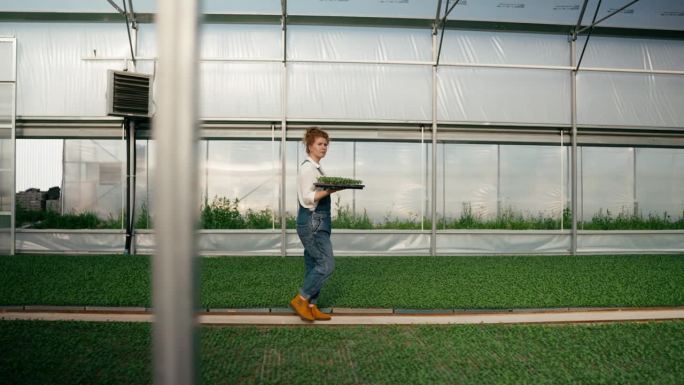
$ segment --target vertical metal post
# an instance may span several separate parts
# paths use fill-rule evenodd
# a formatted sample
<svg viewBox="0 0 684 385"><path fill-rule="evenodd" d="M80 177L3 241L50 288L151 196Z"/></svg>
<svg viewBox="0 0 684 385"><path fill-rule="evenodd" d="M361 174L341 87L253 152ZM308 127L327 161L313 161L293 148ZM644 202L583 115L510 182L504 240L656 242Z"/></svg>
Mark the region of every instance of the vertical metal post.
<svg viewBox="0 0 684 385"><path fill-rule="evenodd" d="M560 221L560 230L563 231L564 227L564 214L565 196L564 191L565 193L565 188L564 181L565 183L564 163L563 150L564 146L564 142L563 129L560 129L560 196L561 194L560 200L561 204Z"/></svg>
<svg viewBox="0 0 684 385"><path fill-rule="evenodd" d="M125 217L126 223L126 241L125 243L126 253L131 255L135 254L135 230L134 226L135 220L135 209L136 177L136 144L135 123L133 119L125 119L126 131L127 149L126 153L127 157L126 194L126 213Z"/></svg>
<svg viewBox="0 0 684 385"><path fill-rule="evenodd" d="M428 185L429 181L428 170L428 156L427 147L424 140L424 131L425 133L424 125L420 125L421 130L420 153L419 161L421 173L421 183L423 184L421 202L421 231L424 231L424 225L425 217L429 210L428 203L429 205L428 196Z"/></svg>
<svg viewBox="0 0 684 385"><path fill-rule="evenodd" d="M159 58L157 112L154 120L153 133L158 146L155 195L156 209L156 218L155 234L157 246L153 260L153 296L155 321L153 327L154 384L194 384L197 379L196 304L196 256L195 233L198 211L197 144L198 130L197 107L198 93L197 80L199 5L197 0L168 0L159 2L157 15Z"/></svg>
<svg viewBox="0 0 684 385"><path fill-rule="evenodd" d="M287 0L281 0L281 30L282 58L281 81L281 148L280 155L281 167L280 190L280 205L281 227L281 256L287 256L287 229L286 206L286 150L287 118L287 49Z"/></svg>
<svg viewBox="0 0 684 385"><path fill-rule="evenodd" d="M432 138L432 146L431 163L432 167L431 178L431 183L432 189L431 193L432 197L431 206L431 227L430 250L430 256L436 256L436 209L437 205L436 198L436 167L437 123L437 62L434 63L432 73L432 128L431 132ZM437 36L433 32L432 47L433 57L436 61L436 52Z"/></svg>
<svg viewBox="0 0 684 385"><path fill-rule="evenodd" d="M443 190L442 188L443 196L442 200L443 206L442 204L443 229L446 229L446 185L447 181L446 174L446 143L443 143L442 146L442 180Z"/></svg>
<svg viewBox="0 0 684 385"><path fill-rule="evenodd" d="M352 155L353 167L352 174L353 174L352 178L356 180L356 157L357 153L356 146L357 142L353 140L352 144L353 144L352 148L353 152ZM353 215L356 215L356 189L353 189L352 192L353 196L352 197L352 211Z"/></svg>
<svg viewBox="0 0 684 385"><path fill-rule="evenodd" d="M577 168L578 163L577 150L577 83L577 71L572 69L571 76L571 117L572 135L571 139L572 145L571 168L571 192L572 206L571 210L572 220L571 243L571 254L575 255L577 251L578 236L577 232L578 212L578 201ZM575 67L576 57L576 40L570 40L571 60L571 66Z"/></svg>
<svg viewBox="0 0 684 385"><path fill-rule="evenodd" d="M204 203L205 207L209 204L208 200L208 196L209 174L209 139L206 139L205 142L206 143L205 150L205 156L204 169L205 173L204 184Z"/></svg>
<svg viewBox="0 0 684 385"><path fill-rule="evenodd" d="M65 211L65 202L64 198L65 182L64 172L66 164L66 139L62 139L62 146L61 144L62 152L62 168L60 184L60 214L64 215Z"/></svg>
<svg viewBox="0 0 684 385"><path fill-rule="evenodd" d="M16 104L17 82L17 60L16 51L17 43L15 38L12 43L13 69L12 80L13 78L13 90L11 110L11 132L12 152L10 169L12 174L11 180L10 197L10 251L10 255L14 255L16 251L15 247L16 239L16 185Z"/></svg>
<svg viewBox="0 0 684 385"><path fill-rule="evenodd" d="M639 215L639 203L637 197L637 152L638 148L633 146L633 215L635 216Z"/></svg>
<svg viewBox="0 0 684 385"><path fill-rule="evenodd" d="M501 163L500 159L501 157L501 153L500 149L501 145L497 143L497 218L502 214L501 205L501 176L500 167Z"/></svg>

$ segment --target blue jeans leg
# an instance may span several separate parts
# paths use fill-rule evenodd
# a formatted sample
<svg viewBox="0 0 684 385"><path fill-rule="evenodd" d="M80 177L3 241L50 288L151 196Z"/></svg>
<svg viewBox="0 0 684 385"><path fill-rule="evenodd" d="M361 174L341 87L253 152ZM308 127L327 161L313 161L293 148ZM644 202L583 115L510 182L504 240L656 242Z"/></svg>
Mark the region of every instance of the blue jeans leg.
<svg viewBox="0 0 684 385"><path fill-rule="evenodd" d="M303 227L298 229L298 233L305 249L305 263L307 266L307 271L303 285L300 290L300 294L311 301L309 303L316 303L319 294L322 287L334 270L335 264L330 237L330 233L323 231L312 232L308 229ZM310 260L313 262L313 267L309 269Z"/></svg>
<svg viewBox="0 0 684 385"><path fill-rule="evenodd" d="M307 249L304 250L305 272L304 276L305 280L306 278L315 267L315 261L314 259ZM311 303L316 303L318 296L320 292L311 295L309 299L310 304Z"/></svg>

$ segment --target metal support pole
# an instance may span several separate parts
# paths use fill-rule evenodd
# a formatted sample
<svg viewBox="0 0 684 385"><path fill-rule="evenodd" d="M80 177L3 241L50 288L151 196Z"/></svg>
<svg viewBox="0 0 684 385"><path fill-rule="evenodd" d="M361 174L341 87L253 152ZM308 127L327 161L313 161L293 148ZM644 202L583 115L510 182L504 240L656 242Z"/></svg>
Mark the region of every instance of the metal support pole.
<svg viewBox="0 0 684 385"><path fill-rule="evenodd" d="M572 222L571 237L571 254L574 255L577 253L577 237L578 205L577 166L578 164L577 151L577 96L576 83L577 71L573 70L571 73L571 117L572 133L571 142L572 146L571 167L571 207ZM571 65L574 66L576 59L576 41L570 40L571 60Z"/></svg>
<svg viewBox="0 0 684 385"><path fill-rule="evenodd" d="M502 211L501 184L501 145L497 143L497 200L497 219L502 215Z"/></svg>
<svg viewBox="0 0 684 385"><path fill-rule="evenodd" d="M153 260L153 285L154 321L153 330L154 384L192 384L198 381L197 361L196 314L197 295L195 230L198 217L197 154L198 121L197 116L198 76L197 72L199 5L197 0L169 0L159 2L157 18L159 59L157 105L158 109L154 120L153 135L157 143L157 164L155 196L156 209L155 234L157 246Z"/></svg>
<svg viewBox="0 0 684 385"><path fill-rule="evenodd" d="M282 58L281 81L281 143L280 160L281 164L280 191L280 205L281 229L281 256L287 256L287 239L286 196L286 154L287 114L287 36L287 0L281 0L281 30Z"/></svg>
<svg viewBox="0 0 684 385"><path fill-rule="evenodd" d="M437 158L436 160L437 116L437 64L434 64L432 71L432 128L431 132L432 138L432 151L431 162L432 166L431 175L431 181L432 189L431 193L432 197L431 206L431 227L430 250L430 256L436 256L436 210L437 206L436 197L436 166ZM437 38L435 34L433 34L433 51L433 56L436 56L435 47L436 49Z"/></svg>
<svg viewBox="0 0 684 385"><path fill-rule="evenodd" d="M204 197L203 201L205 208L209 203L208 193L209 177L209 148L210 140L206 138L205 143L205 156L204 169L205 173L204 178Z"/></svg>
<svg viewBox="0 0 684 385"><path fill-rule="evenodd" d="M633 215L635 216L639 215L639 203L637 197L637 152L638 148L633 146Z"/></svg>
<svg viewBox="0 0 684 385"><path fill-rule="evenodd" d="M126 128L126 144L127 148L126 155L127 168L126 189L126 213L125 217L126 225L125 253L129 255L135 254L135 236L134 232L135 214L136 171L136 160L135 123L133 119L125 119L124 124Z"/></svg>
<svg viewBox="0 0 684 385"><path fill-rule="evenodd" d="M15 37L12 42L13 72L12 76L13 82L11 113L11 135L12 147L11 168L12 176L11 181L12 185L10 191L10 209L11 213L10 224L10 255L14 255L16 252L16 131L17 79L17 42ZM59 194L63 196L63 191Z"/></svg>
<svg viewBox="0 0 684 385"><path fill-rule="evenodd" d="M355 179L357 178L356 173L356 157L357 153L356 146L357 142L353 140L352 145L352 164L353 168L352 173L352 178ZM352 212L355 217L356 213L356 189L353 189L352 192L353 196L352 197Z"/></svg>

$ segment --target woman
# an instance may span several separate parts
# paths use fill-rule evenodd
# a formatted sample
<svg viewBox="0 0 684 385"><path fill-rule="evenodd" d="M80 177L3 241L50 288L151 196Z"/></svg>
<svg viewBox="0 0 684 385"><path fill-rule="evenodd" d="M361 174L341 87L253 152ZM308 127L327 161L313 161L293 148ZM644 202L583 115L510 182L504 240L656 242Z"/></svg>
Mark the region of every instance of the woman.
<svg viewBox="0 0 684 385"><path fill-rule="evenodd" d="M333 272L335 264L330 236L331 230L331 194L341 190L331 190L317 189L314 185L319 176L324 175L320 162L327 152L329 144L329 136L325 131L312 127L307 130L303 139L308 156L299 168L298 181L298 199L297 232L304 247L304 257L306 270L304 282L296 296L290 301L290 305L301 318L308 321L321 320L331 320L330 315L321 312L317 306L317 301L322 287Z"/></svg>

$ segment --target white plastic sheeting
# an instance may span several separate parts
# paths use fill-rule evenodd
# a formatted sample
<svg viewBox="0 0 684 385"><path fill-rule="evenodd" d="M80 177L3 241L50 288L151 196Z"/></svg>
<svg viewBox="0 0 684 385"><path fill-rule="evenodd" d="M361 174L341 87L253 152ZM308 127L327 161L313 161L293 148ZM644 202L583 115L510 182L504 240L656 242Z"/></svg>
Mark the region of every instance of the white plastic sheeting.
<svg viewBox="0 0 684 385"><path fill-rule="evenodd" d="M592 36L587 46L581 67L616 68L627 69L684 71L684 41L676 40L645 39L631 38L622 38L599 36ZM578 59L585 42L585 38L581 37L577 40L576 49Z"/></svg>
<svg viewBox="0 0 684 385"><path fill-rule="evenodd" d="M293 63L288 66L288 108L287 115L289 119L310 119L314 118L335 119L372 119L394 121L431 121L431 66L399 65L345 64L310 63Z"/></svg>
<svg viewBox="0 0 684 385"><path fill-rule="evenodd" d="M440 67L437 74L438 111L437 116L438 120L444 122L498 122L502 123L523 122L535 124L570 124L570 74L566 71L495 68L458 68Z"/></svg>
<svg viewBox="0 0 684 385"><path fill-rule="evenodd" d="M27 12L101 12L114 13L117 11L106 1L78 0L65 0L61 1L43 0L10 0L0 3L0 11ZM156 0L134 0L135 12L149 12L155 8ZM123 9L123 4L117 0L116 3Z"/></svg>
<svg viewBox="0 0 684 385"><path fill-rule="evenodd" d="M15 58L15 41L11 39L0 40L0 81L4 82L0 84L0 253L8 254L12 252L12 213L14 209L12 205L14 193L13 189L15 177L14 161L15 157L14 112L15 100L15 82L14 72Z"/></svg>
<svg viewBox="0 0 684 385"><path fill-rule="evenodd" d="M0 217L0 232L0 251L3 255L7 255L11 252L11 248L10 248L12 240L11 239L11 230L8 221L4 221L5 218Z"/></svg>
<svg viewBox="0 0 684 385"><path fill-rule="evenodd" d="M359 216L367 215L371 221L380 224L391 220L412 221L419 225L429 213L429 192L427 188L429 184L427 165L430 154L428 145L417 143L335 142L334 133L328 154L321 164L327 175L361 179L366 186L363 190L345 190L332 195L333 215L338 216L339 210ZM287 210L292 215L296 215L297 203L296 177L298 166L306 157L304 146L294 142L288 142L287 195Z"/></svg>
<svg viewBox="0 0 684 385"><path fill-rule="evenodd" d="M512 231L457 231L437 232L437 253L445 255L462 254L553 254L568 253L570 246L570 236L568 231ZM118 231L21 230L17 230L17 251L25 253L49 252L112 253L121 253L124 246L124 232ZM335 255L429 255L429 231L408 231L374 232L335 230L332 236ZM585 253L651 252L684 252L684 230L672 231L606 231L596 232L580 231L578 239L578 252ZM225 232L198 232L198 250L200 255L278 255L280 248L280 232L262 231ZM137 252L145 254L154 252L154 234L144 230L136 235ZM302 255L303 250L295 232L287 231L287 255ZM8 236L0 231L0 237Z"/></svg>
<svg viewBox="0 0 684 385"><path fill-rule="evenodd" d="M14 42L10 41L0 41L0 81L14 81L14 72L15 67L14 50Z"/></svg>
<svg viewBox="0 0 684 385"><path fill-rule="evenodd" d="M567 150L558 146L500 145L442 143L438 147L437 169L438 181L437 189L438 211L437 216L453 220L467 214L486 220L495 218L497 214L514 213L535 218L539 217L560 219L562 211L569 201Z"/></svg>
<svg viewBox="0 0 684 385"><path fill-rule="evenodd" d="M118 230L25 230L19 229L16 233L16 252L33 253L56 252L111 253L120 253L124 250L125 242L125 232Z"/></svg>
<svg viewBox="0 0 684 385"><path fill-rule="evenodd" d="M440 64L466 63L471 64L477 64L566 66L570 63L569 45L567 37L562 35L494 32L458 30L445 30L440 60Z"/></svg>
<svg viewBox="0 0 684 385"><path fill-rule="evenodd" d="M203 62L200 66L200 115L204 118L236 118L281 119L281 77L282 63L238 63L216 62Z"/></svg>
<svg viewBox="0 0 684 385"><path fill-rule="evenodd" d="M220 231L209 231L203 230L197 233L197 246L198 254L203 255L280 255L281 234L280 231L265 230L242 230ZM154 233L151 231L136 232L136 249L138 253L146 254L150 254L154 252L155 242Z"/></svg>
<svg viewBox="0 0 684 385"><path fill-rule="evenodd" d="M274 24L234 24L204 24L200 31L200 59L245 60L282 60L281 33L281 26ZM152 58L157 56L157 33L155 24L138 24L138 49L137 56L145 58Z"/></svg>
<svg viewBox="0 0 684 385"><path fill-rule="evenodd" d="M124 61L99 61L82 59L97 57L130 57L130 50L125 27L120 23L0 23L0 35L16 36L18 45L17 56L17 116L104 116L106 111L105 101L108 69L124 69Z"/></svg>
<svg viewBox="0 0 684 385"><path fill-rule="evenodd" d="M400 61L423 62L427 64L432 60L432 38L431 31L426 28L419 29L403 28L374 28L370 30L366 28L334 26L293 25L288 27L287 33L288 43L288 60L292 61L301 60L328 60L333 61L356 60L384 62L389 61Z"/></svg>
<svg viewBox="0 0 684 385"><path fill-rule="evenodd" d="M7 82L3 83L0 83L0 127L5 128L13 126L12 118L13 114L12 114L14 106L14 90L15 84L11 82ZM11 138L11 135L7 134L1 137L7 138ZM11 133L8 130L7 133Z"/></svg>
<svg viewBox="0 0 684 385"><path fill-rule="evenodd" d="M484 21L573 25L577 22L583 0L520 0L512 1L490 0L461 0L449 16L449 20ZM437 0L412 1L408 0L331 0L323 1L289 0L288 11L290 15L311 15L412 18L435 19ZM630 28L646 28L682 30L681 3L677 0L650 0L646 2L639 2L601 24L603 26ZM601 18L626 4L627 0L604 0L597 16ZM590 0L582 24L590 24L598 0ZM442 1L442 9L446 8L446 1Z"/></svg>
<svg viewBox="0 0 684 385"><path fill-rule="evenodd" d="M283 75L287 78L287 115L288 119L409 121L431 122L432 117L432 42L429 28L356 27L292 25L288 30L288 74L283 74L281 33L279 25L245 24L207 24L202 31L200 116L215 119L280 119L283 114ZM451 30L445 34L441 62L447 66L438 68L438 121L445 122L536 124L570 124L570 70L450 67L447 63L463 65L532 65L564 67L568 65L570 46L562 35ZM19 46L17 112L21 116L103 116L105 111L106 75L107 69L123 69L130 55L127 36L123 23L0 23L0 35L17 36ZM578 78L578 124L680 127L684 125L684 94L680 92L684 83L681 75L594 72L580 71ZM684 45L679 41L596 37L590 41L583 68L594 66L642 70L681 70L684 57ZM138 33L138 56L137 71L155 74L156 30L155 25L141 24ZM412 62L426 65L390 64L301 63L308 60L346 61Z"/></svg>
<svg viewBox="0 0 684 385"><path fill-rule="evenodd" d="M371 232L359 230L333 230L331 237L331 241L333 245L334 254L338 256L348 255L429 255L430 239L430 231L403 231L399 230L387 231L375 231ZM299 239L294 231L288 231L287 238L287 253L291 255L303 255L303 248Z"/></svg>
<svg viewBox="0 0 684 385"><path fill-rule="evenodd" d="M684 76L678 75L627 73L580 72L577 76L577 92L578 124L589 125L612 125L666 127L684 127Z"/></svg>
<svg viewBox="0 0 684 385"><path fill-rule="evenodd" d="M622 253L637 252L644 253L675 252L679 253L684 252L684 231L680 230L674 231L660 231L656 232L640 231L583 231L578 234L578 252L585 253Z"/></svg>
<svg viewBox="0 0 684 385"><path fill-rule="evenodd" d="M448 20L457 20L574 25L577 21L583 0L519 0L506 2L499 0L461 0L450 15ZM291 0L287 2L289 15L384 17L434 19L438 0ZM600 25L614 27L682 30L682 9L680 0L651 0L643 2L638 2ZM57 2L48 0L24 0L0 2L0 11L19 12L58 12L117 13L107 2L87 0L65 0ZM202 2L202 12L210 14L254 14L277 15L281 14L281 2L277 0L246 1L242 0L207 0ZM598 16L601 18L627 4L627 0L603 0ZM134 8L136 12L149 13L157 11L156 0L134 0ZM598 0L590 0L582 24L589 24ZM442 1L442 16L447 2Z"/></svg>
<svg viewBox="0 0 684 385"><path fill-rule="evenodd" d="M153 141L143 140L136 140L136 173L135 196L135 219L137 224L141 216L145 216L144 221L149 224L151 223L150 213L153 211L153 200L149 199L154 195L154 174L155 146Z"/></svg>
<svg viewBox="0 0 684 385"><path fill-rule="evenodd" d="M63 212L68 213L94 212L104 219L120 217L123 204L122 199L124 192L123 186L125 150L123 142L114 140L65 140L64 165Z"/></svg>
<svg viewBox="0 0 684 385"><path fill-rule="evenodd" d="M208 146L205 155L206 163L204 167L206 180L205 189L201 193L210 204L214 198L226 198L232 201L238 200L241 212L250 209L256 211L267 210L275 216L279 205L278 193L279 189L280 159L280 142L262 141L205 141Z"/></svg>
<svg viewBox="0 0 684 385"><path fill-rule="evenodd" d="M636 197L639 213L646 217L650 215L662 217L669 215L670 219L684 217L684 149L670 149L636 148Z"/></svg>
<svg viewBox="0 0 684 385"><path fill-rule="evenodd" d="M442 254L527 254L550 253L569 253L571 246L571 237L569 232L549 231L500 231L482 230L478 231L468 230L448 230L437 233L437 253Z"/></svg>
<svg viewBox="0 0 684 385"><path fill-rule="evenodd" d="M497 145L465 144L448 144L440 143L437 148L437 173L438 177L437 188L437 216L448 220L457 218L464 214L464 210L470 209L475 214L486 219L495 217L497 212L498 186Z"/></svg>
<svg viewBox="0 0 684 385"><path fill-rule="evenodd" d="M500 205L503 210L511 209L515 212L521 212L527 217L551 217L560 221L563 210L569 200L568 177L568 168L566 148L558 146L522 146L500 145Z"/></svg>
<svg viewBox="0 0 684 385"><path fill-rule="evenodd" d="M582 147L580 153L580 163L578 177L578 188L579 192L578 205L580 207L579 220L590 221L594 215L601 214L605 216L609 211L612 218L621 213L631 216L634 206L634 174L633 170L634 156L634 148Z"/></svg>
<svg viewBox="0 0 684 385"><path fill-rule="evenodd" d="M258 24L205 24L201 29L200 39L201 43L200 58L246 59L263 59L278 60L282 59L281 34L281 29L280 25Z"/></svg>

